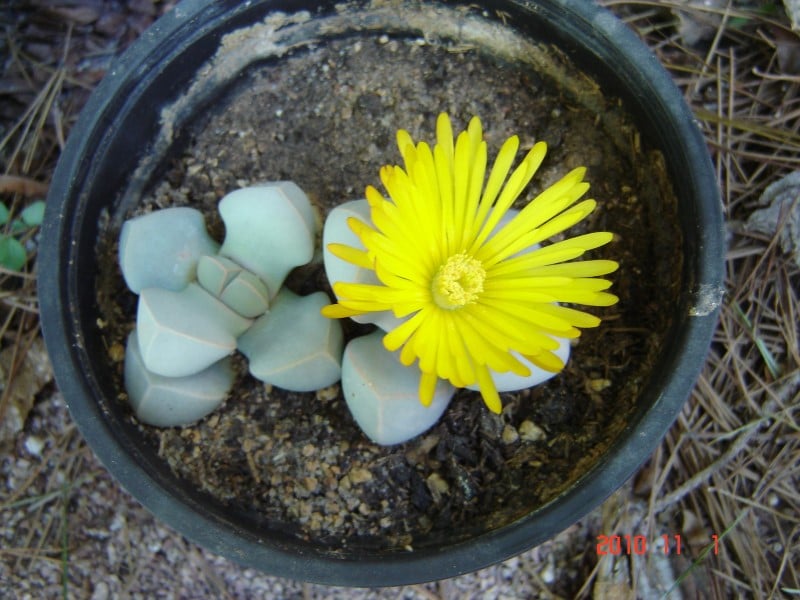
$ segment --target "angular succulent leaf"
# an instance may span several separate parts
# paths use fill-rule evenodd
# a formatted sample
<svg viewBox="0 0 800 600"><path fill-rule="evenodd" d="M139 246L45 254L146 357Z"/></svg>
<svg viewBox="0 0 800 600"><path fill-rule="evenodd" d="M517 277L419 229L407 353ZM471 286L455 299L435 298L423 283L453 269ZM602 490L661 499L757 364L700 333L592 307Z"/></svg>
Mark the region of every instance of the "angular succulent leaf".
<svg viewBox="0 0 800 600"><path fill-rule="evenodd" d="M143 288L160 288L176 291L183 289L187 284L195 279L197 263L202 256L216 254L219 246L208 234L202 213L186 206L161 210L128 220L123 225L120 235L119 260L122 273L130 290L138 294Z"/></svg>
<svg viewBox="0 0 800 600"><path fill-rule="evenodd" d="M442 379L437 382L432 401L428 407L421 404L418 393L421 374L419 370L402 365L396 353L389 353L382 344L383 331L378 331L349 341L344 353L342 365L342 390L348 407L353 417L366 435L377 444L390 445L402 443L424 432L437 422L448 405L456 389L448 382Z"/></svg>
<svg viewBox="0 0 800 600"><path fill-rule="evenodd" d="M137 315L137 326L140 351L146 368L153 373L169 377L181 377L197 373L234 351L237 339L253 322L239 315L194 282L179 292L156 288L146 288L141 291Z"/></svg>
<svg viewBox="0 0 800 600"><path fill-rule="evenodd" d="M204 417L222 404L234 381L234 372L229 358L224 359L195 374L184 377L166 377L153 373L146 368L139 350L139 343L135 329L128 338L124 369L125 386L129 401L137 418L144 423L160 427L181 426L190 424Z"/></svg>
<svg viewBox="0 0 800 600"><path fill-rule="evenodd" d="M231 259L256 275L264 282L272 295L276 294L289 271L295 267L308 263L313 257L317 218L308 198L296 184L286 181L239 189L226 195L219 203L219 211L226 228L225 240L220 250L220 254Z"/></svg>
<svg viewBox="0 0 800 600"><path fill-rule="evenodd" d="M330 302L328 296L320 291L301 297L283 288L272 301L270 312L258 319L248 331L238 339L238 348L248 358L252 375L264 381L291 391L313 391L331 385L340 379L343 336L339 321L324 318L320 313L321 308Z"/></svg>
<svg viewBox="0 0 800 600"><path fill-rule="evenodd" d="M214 296L219 297L230 282L242 271L242 267L234 262L226 258L218 256L201 256L197 265L197 279L199 284Z"/></svg>
<svg viewBox="0 0 800 600"><path fill-rule="evenodd" d="M255 275L247 271L242 271L225 287L219 299L236 312L248 318L257 318L266 312L269 306L269 293L265 284Z"/></svg>

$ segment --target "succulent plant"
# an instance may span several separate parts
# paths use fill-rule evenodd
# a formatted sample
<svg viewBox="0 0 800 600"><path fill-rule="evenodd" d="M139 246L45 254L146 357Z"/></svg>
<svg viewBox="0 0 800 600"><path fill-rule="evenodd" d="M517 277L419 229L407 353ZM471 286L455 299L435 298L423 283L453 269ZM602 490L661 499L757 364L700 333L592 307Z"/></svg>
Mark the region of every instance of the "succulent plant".
<svg viewBox="0 0 800 600"><path fill-rule="evenodd" d="M126 353L125 382L132 408L140 421L159 426L185 425L206 415L223 402L234 380L228 356L239 347L251 362L251 372L263 381L297 392L331 385L339 379L342 348L341 326L321 316L320 309L330 300L321 292L302 298L280 288L289 270L312 259L317 217L306 195L292 182L278 182L236 190L220 200L219 209L227 230L221 247L208 235L202 212L184 207L161 210L126 221L121 232L119 259L123 276L130 290L139 294L136 329L129 339Z"/></svg>

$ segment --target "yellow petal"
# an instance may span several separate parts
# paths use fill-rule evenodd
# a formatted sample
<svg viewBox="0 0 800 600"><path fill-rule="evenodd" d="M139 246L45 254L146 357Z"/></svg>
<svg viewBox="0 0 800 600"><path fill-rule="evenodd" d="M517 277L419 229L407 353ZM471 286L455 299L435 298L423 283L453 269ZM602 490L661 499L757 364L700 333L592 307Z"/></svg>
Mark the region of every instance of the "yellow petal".
<svg viewBox="0 0 800 600"><path fill-rule="evenodd" d="M538 367L548 372L557 373L561 371L565 366L563 361L558 356L551 352L547 351L543 351L535 355L525 355L525 358Z"/></svg>
<svg viewBox="0 0 800 600"><path fill-rule="evenodd" d="M488 325L466 314L460 330L470 354L474 357L477 364L484 364L493 370L502 373L510 371L521 376L528 376L531 371L509 352L512 340L499 334Z"/></svg>
<svg viewBox="0 0 800 600"><path fill-rule="evenodd" d="M481 224L477 217L477 212L481 196L487 163L487 142L481 141L473 150L469 168L470 178L464 213L464 223L460 242L455 251L460 252L466 252L467 246L478 232Z"/></svg>
<svg viewBox="0 0 800 600"><path fill-rule="evenodd" d="M367 269L372 269L373 265L372 261L369 257L368 253L362 250L358 250L352 247L343 244L335 243L331 243L327 245L327 249L335 256L357 266Z"/></svg>
<svg viewBox="0 0 800 600"><path fill-rule="evenodd" d="M500 150L491 170L488 180L479 203L477 212L474 219L476 225L473 229L476 234L488 215L490 210L502 188L503 183L510 169L519 146L519 140L517 136L512 136L505 141Z"/></svg>
<svg viewBox="0 0 800 600"><path fill-rule="evenodd" d="M334 304L330 305L327 305L321 308L321 314L326 317L334 319L351 317L362 314L364 313L362 311L352 310L344 307L339 304Z"/></svg>
<svg viewBox="0 0 800 600"><path fill-rule="evenodd" d="M406 170L410 170L413 165L415 157L415 146L412 138L408 132L401 129L396 134L397 145L402 157L404 159Z"/></svg>
<svg viewBox="0 0 800 600"><path fill-rule="evenodd" d="M464 343L460 328L452 311L444 311L443 318L445 325L445 330L443 335L447 345L449 355L454 364L454 370L458 376L452 381L456 387L464 387L474 384L477 380L477 376L474 369L474 365L469 352Z"/></svg>
<svg viewBox="0 0 800 600"><path fill-rule="evenodd" d="M504 227L486 242L482 251L488 259L494 257L498 252L511 246L512 247L495 260L505 258L523 250L538 242L530 234L535 231L545 223L574 204L589 188L588 183L579 183L566 191L564 195L545 205L532 202L525 207ZM537 236L541 239L546 239L552 235L545 234ZM516 243L519 239L521 243Z"/></svg>
<svg viewBox="0 0 800 600"><path fill-rule="evenodd" d="M383 338L383 343L386 349L392 352L398 350L402 345L406 343L408 339L414 332L424 319L424 314L420 311L387 333Z"/></svg>
<svg viewBox="0 0 800 600"><path fill-rule="evenodd" d="M588 328L596 327L600 324L601 319L586 312L567 307L562 306L555 304L538 305L537 310L543 313L552 315L554 317L570 323L575 327Z"/></svg>
<svg viewBox="0 0 800 600"><path fill-rule="evenodd" d="M421 403L425 406L430 406L432 402L438 378L435 373L430 373L422 371L419 386L419 395Z"/></svg>
<svg viewBox="0 0 800 600"><path fill-rule="evenodd" d="M519 352L531 352L538 348L555 350L558 345L547 333L563 337L578 337L569 322L558 318L551 314L539 312L538 308L549 304L528 303L516 301L497 300L485 308L485 320L492 323L493 327L497 329L514 342L510 345Z"/></svg>
<svg viewBox="0 0 800 600"><path fill-rule="evenodd" d="M532 269L528 272L530 276L541 277L557 277L559 276L573 278L602 276L613 272L617 270L619 266L617 262L610 260L599 259L593 260L580 261L544 266Z"/></svg>
<svg viewBox="0 0 800 600"><path fill-rule="evenodd" d="M542 162L546 153L546 144L539 142L533 147L511 175L506 183L489 216L477 237L472 243L471 252L477 256L479 248L489 236L528 183ZM501 234L497 233L494 238Z"/></svg>
<svg viewBox="0 0 800 600"><path fill-rule="evenodd" d="M578 236L548 245L525 254L506 259L496 264L487 267L487 271L492 278L499 277L505 277L524 276L530 269L565 262L581 256L584 252L604 245L613 239L613 234L606 232L596 232Z"/></svg>
<svg viewBox="0 0 800 600"><path fill-rule="evenodd" d="M487 368L483 366L479 366L476 370L480 392L487 407L496 414L500 414L502 410L502 403L493 380Z"/></svg>
<svg viewBox="0 0 800 600"><path fill-rule="evenodd" d="M445 152L438 144L434 151L434 160L438 183L439 203L442 207L441 216L441 231L444 253L448 255L452 254L456 241L456 218L455 213L452 168L451 162L452 158L445 156Z"/></svg>
<svg viewBox="0 0 800 600"><path fill-rule="evenodd" d="M437 118L436 128L437 146L442 148L445 157L450 165L453 161L453 136L452 125L449 116L443 112Z"/></svg>

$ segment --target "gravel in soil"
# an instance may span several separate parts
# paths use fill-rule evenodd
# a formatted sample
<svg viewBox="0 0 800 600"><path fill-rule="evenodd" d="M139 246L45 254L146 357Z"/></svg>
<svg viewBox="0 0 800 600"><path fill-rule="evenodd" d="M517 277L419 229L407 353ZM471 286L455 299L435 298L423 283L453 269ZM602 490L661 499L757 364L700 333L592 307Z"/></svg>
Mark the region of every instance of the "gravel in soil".
<svg viewBox="0 0 800 600"><path fill-rule="evenodd" d="M415 138L432 141L436 113L448 111L459 129L474 115L481 116L490 150L496 150L507 136L519 134L523 150L544 139L549 144L549 154L520 205L575 166L586 164L598 210L569 234L590 230L613 230L618 238L601 253L620 262L613 290L622 300L614 308L592 311L605 317L602 326L583 333L564 372L546 384L503 396L503 414L491 415L475 392L459 391L440 422L420 438L388 449L369 443L350 417L338 385L313 393L290 393L248 377L244 358L237 357L238 381L223 407L195 426L162 430L140 425L142 441L163 457L177 477L260 527L315 541L335 552L341 548L410 549L468 537L506 524L557 496L603 453L627 423L667 329L676 300L681 256L673 200L660 157L640 147L638 134L629 124L610 134L595 115L528 67L504 63L471 50L417 40L365 34L332 41L252 68L229 89L216 112L199 119L185 132L168 168L152 186L136 212L187 204L205 211L211 233L219 239L225 234L215 208L219 199L231 190L261 181L291 179L301 186L324 215L337 203L360 197L366 184L377 184L380 165L400 160L393 141L396 129L407 128ZM125 289L115 260L117 229L107 225L97 245L102 257L97 289L110 365L121 387L122 345L134 322L136 297ZM298 293L329 289L319 259L293 273L286 284ZM606 111L626 123L617 101L607 100ZM631 141L625 149L612 142L621 137ZM365 332L349 325L348 337ZM122 400L118 410L130 414Z"/></svg>

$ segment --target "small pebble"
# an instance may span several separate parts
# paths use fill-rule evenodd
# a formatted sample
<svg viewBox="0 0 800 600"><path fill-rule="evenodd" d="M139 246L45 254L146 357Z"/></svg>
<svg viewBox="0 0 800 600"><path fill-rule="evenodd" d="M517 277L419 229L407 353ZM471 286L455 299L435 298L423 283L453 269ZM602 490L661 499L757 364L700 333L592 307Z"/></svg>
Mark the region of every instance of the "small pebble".
<svg viewBox="0 0 800 600"><path fill-rule="evenodd" d="M108 585L104 582L101 581L96 584L91 596L91 600L108 600L110 597L110 591Z"/></svg>
<svg viewBox="0 0 800 600"><path fill-rule="evenodd" d="M519 434L515 428L510 425L506 425L502 432L501 438L504 444L511 444L516 443L519 439Z"/></svg>
<svg viewBox="0 0 800 600"><path fill-rule="evenodd" d="M31 455L39 457L44 446L45 442L41 438L34 436L29 436L24 443L26 449Z"/></svg>
<svg viewBox="0 0 800 600"><path fill-rule="evenodd" d="M435 472L427 477L426 481L429 491L430 491L435 503L439 503L442 497L449 492L449 484L443 479L439 473Z"/></svg>
<svg viewBox="0 0 800 600"><path fill-rule="evenodd" d="M119 531L123 529L126 525L126 520L124 516L118 513L119 514L115 514L109 526L109 530L113 532Z"/></svg>
<svg viewBox="0 0 800 600"><path fill-rule="evenodd" d="M340 389L338 383L330 386L320 389L316 391L316 399L320 401L330 401L335 399L338 397Z"/></svg>
<svg viewBox="0 0 800 600"><path fill-rule="evenodd" d="M319 488L319 484L318 480L314 477L306 477L304 480L305 487L312 494L317 492Z"/></svg>
<svg viewBox="0 0 800 600"><path fill-rule="evenodd" d="M555 581L555 572L554 565L550 561L540 573L541 580L549 585Z"/></svg>
<svg viewBox="0 0 800 600"><path fill-rule="evenodd" d="M599 392L604 390L611 386L612 384L611 380L603 378L598 378L589 380L589 385L592 391Z"/></svg>
<svg viewBox="0 0 800 600"><path fill-rule="evenodd" d="M532 442L546 439L546 434L542 429L531 421L525 420L520 425L519 430L519 434L523 440Z"/></svg>
<svg viewBox="0 0 800 600"><path fill-rule="evenodd" d="M114 362L122 362L125 357L125 350L123 346L119 343L114 343L109 347L108 354L110 359Z"/></svg>
<svg viewBox="0 0 800 600"><path fill-rule="evenodd" d="M372 480L372 474L369 470L364 468L357 467L350 470L349 476L350 482L357 485L368 481Z"/></svg>

